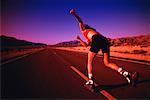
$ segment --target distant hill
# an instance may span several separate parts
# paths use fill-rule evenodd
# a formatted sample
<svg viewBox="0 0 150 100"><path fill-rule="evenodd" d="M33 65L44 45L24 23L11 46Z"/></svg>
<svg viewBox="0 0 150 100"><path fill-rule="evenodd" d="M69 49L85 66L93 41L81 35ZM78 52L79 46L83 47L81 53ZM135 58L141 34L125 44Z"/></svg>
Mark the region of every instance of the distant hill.
<svg viewBox="0 0 150 100"><path fill-rule="evenodd" d="M110 42L112 46L120 46L124 45L135 46L142 46L140 47L145 46L150 46L150 35L140 35L140 36L126 37L118 38L114 39L110 39Z"/></svg>
<svg viewBox="0 0 150 100"><path fill-rule="evenodd" d="M29 47L34 46L46 46L46 44L40 43L35 43L24 40L17 39L13 37L6 36L2 35L1 37L0 35L1 49L3 49L15 47L20 47L31 46Z"/></svg>
<svg viewBox="0 0 150 100"><path fill-rule="evenodd" d="M113 46L124 46L122 45L126 46L124 45L129 46L150 46L150 35L142 35L140 36L126 37L119 38L113 39L109 39L111 38L107 39L110 41L110 45ZM68 41L59 43L54 46L81 46L80 42L76 40L72 41Z"/></svg>

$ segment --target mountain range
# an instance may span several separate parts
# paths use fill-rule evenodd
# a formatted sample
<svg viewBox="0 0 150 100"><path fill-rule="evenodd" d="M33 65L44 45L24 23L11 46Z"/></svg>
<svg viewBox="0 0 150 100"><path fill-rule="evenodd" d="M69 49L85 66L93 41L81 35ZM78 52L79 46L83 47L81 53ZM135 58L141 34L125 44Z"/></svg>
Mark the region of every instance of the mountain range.
<svg viewBox="0 0 150 100"><path fill-rule="evenodd" d="M138 46L145 47L150 46L150 35L141 35L139 36L126 37L116 38L114 39L108 38L109 41L111 46ZM72 41L69 41L58 43L54 46L81 46L80 42L76 40Z"/></svg>
<svg viewBox="0 0 150 100"><path fill-rule="evenodd" d="M0 35L1 45L2 47L6 47L10 46L8 47L13 46L39 46L37 45L41 46L39 45L45 45L47 44L39 43L35 43L24 40L17 39L13 37L6 36L2 35L1 37Z"/></svg>

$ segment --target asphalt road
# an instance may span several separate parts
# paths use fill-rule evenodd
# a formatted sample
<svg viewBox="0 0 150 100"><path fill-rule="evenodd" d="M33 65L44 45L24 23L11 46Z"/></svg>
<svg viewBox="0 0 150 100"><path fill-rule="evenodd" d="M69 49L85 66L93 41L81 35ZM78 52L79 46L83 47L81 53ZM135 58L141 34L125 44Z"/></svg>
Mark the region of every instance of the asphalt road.
<svg viewBox="0 0 150 100"><path fill-rule="evenodd" d="M70 67L72 66L81 72L85 75L87 75L86 68L87 53L82 53L72 52L48 48L29 55L8 63L1 65L1 98L6 99L14 99L19 98L30 99L34 98L35 99L87 99L106 99L106 97L100 93L93 93L89 91L83 86L86 81ZM101 87L107 92L114 97L118 99L130 99L143 99L150 98L150 65L139 64L131 62L124 61L111 59L111 61L117 64L127 70L131 72L136 71L140 73L140 77L137 86L133 87L127 84L125 79L120 75L116 72L104 66L103 61L102 63L102 58L97 56L94 61L94 74L96 82Z"/></svg>

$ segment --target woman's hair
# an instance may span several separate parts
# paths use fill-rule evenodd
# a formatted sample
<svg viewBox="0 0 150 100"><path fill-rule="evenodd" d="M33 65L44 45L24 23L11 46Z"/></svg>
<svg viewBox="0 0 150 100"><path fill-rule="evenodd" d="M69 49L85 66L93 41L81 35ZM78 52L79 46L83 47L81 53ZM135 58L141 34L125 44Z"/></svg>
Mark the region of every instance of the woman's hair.
<svg viewBox="0 0 150 100"><path fill-rule="evenodd" d="M97 30L93 28L86 24L84 24L84 28L87 29L91 29L95 31Z"/></svg>

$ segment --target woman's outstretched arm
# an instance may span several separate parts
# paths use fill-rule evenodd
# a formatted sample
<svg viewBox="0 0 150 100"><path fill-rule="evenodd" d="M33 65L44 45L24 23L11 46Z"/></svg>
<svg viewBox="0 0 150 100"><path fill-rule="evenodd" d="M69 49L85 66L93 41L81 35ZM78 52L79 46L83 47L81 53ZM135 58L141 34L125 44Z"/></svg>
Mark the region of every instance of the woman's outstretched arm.
<svg viewBox="0 0 150 100"><path fill-rule="evenodd" d="M78 40L79 40L82 45L87 48L88 46L88 44L82 40L78 35L76 38Z"/></svg>
<svg viewBox="0 0 150 100"><path fill-rule="evenodd" d="M83 22L79 16L77 14L74 9L71 9L70 12L73 16L74 15L77 20L79 24L80 30L83 31L84 31L84 26Z"/></svg>
<svg viewBox="0 0 150 100"><path fill-rule="evenodd" d="M83 23L83 22L79 16L77 14L73 8L72 10L71 8L70 13L73 14L79 23Z"/></svg>

